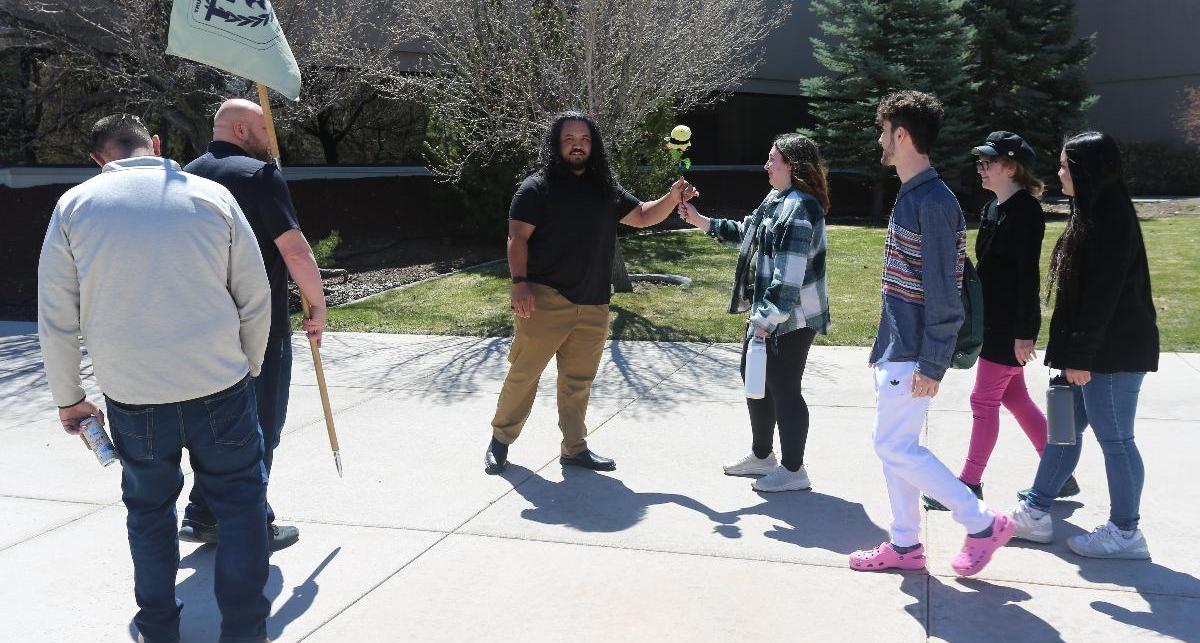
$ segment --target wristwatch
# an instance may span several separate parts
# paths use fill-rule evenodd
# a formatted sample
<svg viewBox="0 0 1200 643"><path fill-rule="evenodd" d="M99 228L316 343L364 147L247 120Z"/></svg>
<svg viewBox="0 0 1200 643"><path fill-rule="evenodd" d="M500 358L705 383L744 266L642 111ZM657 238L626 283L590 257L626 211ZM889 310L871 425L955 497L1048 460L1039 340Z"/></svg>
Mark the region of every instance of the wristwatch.
<svg viewBox="0 0 1200 643"><path fill-rule="evenodd" d="M528 278L525 276L512 276L512 283L515 284L524 283L528 282Z"/></svg>

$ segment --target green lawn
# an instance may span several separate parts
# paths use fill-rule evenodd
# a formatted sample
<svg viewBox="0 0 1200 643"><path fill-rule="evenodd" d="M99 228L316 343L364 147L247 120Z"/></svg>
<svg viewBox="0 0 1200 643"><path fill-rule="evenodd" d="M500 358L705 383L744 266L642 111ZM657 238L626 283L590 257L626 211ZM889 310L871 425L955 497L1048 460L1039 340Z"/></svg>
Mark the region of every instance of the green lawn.
<svg viewBox="0 0 1200 643"><path fill-rule="evenodd" d="M694 232L635 236L623 241L631 272L679 273L694 279L690 287L638 287L638 293L613 295L611 330L613 338L640 340L697 341L739 341L745 316L725 314L737 252L724 249L705 236ZM512 334L506 266L500 264L457 274L383 295L370 301L334 309L329 312L329 330L491 336L504 336ZM1200 351L1200 223L1200 217L1187 216L1143 221L1164 351ZM879 278L884 229L877 227L830 225L829 230L828 272L833 325L829 335L817 338L818 345L869 345L875 333L879 310ZM1065 225L1059 221L1048 225L1043 258L1043 275L1052 247ZM1043 341L1048 327L1048 310L1044 310Z"/></svg>

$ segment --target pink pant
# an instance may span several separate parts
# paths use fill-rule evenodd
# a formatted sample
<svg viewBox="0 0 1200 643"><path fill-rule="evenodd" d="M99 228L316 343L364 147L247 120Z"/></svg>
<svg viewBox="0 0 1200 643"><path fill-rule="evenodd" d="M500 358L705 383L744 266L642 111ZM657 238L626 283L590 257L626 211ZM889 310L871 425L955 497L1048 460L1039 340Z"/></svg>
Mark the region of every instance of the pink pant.
<svg viewBox="0 0 1200 643"><path fill-rule="evenodd" d="M1047 421L1043 412L1031 399L1025 383L1021 367L1007 366L979 358L975 384L970 399L973 415L973 426L967 458L960 476L962 482L978 485L997 441L999 429L999 409L1002 404L1014 417L1040 456L1047 444Z"/></svg>

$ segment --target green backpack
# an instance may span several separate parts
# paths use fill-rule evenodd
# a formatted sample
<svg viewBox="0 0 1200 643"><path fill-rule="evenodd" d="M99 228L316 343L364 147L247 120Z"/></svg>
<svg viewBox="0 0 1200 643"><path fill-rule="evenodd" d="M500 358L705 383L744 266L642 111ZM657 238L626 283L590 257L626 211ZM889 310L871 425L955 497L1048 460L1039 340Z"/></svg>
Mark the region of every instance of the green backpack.
<svg viewBox="0 0 1200 643"><path fill-rule="evenodd" d="M965 315L963 323L959 330L955 349L951 363L951 368L962 369L969 369L974 366L982 349L984 329L983 302L982 285L975 267L969 258L965 259L962 287L960 293Z"/></svg>

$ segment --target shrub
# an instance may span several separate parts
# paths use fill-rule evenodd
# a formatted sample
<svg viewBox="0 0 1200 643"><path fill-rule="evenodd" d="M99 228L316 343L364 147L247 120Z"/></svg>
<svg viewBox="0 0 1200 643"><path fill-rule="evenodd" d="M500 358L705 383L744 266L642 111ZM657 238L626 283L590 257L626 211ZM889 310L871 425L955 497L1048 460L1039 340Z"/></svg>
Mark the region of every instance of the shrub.
<svg viewBox="0 0 1200 643"><path fill-rule="evenodd" d="M1121 147L1126 176L1132 193L1139 195L1161 195L1184 196L1200 195L1200 148L1168 143L1123 143Z"/></svg>

